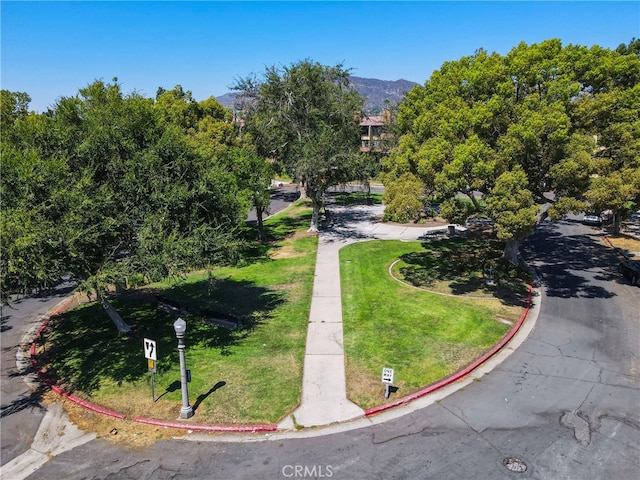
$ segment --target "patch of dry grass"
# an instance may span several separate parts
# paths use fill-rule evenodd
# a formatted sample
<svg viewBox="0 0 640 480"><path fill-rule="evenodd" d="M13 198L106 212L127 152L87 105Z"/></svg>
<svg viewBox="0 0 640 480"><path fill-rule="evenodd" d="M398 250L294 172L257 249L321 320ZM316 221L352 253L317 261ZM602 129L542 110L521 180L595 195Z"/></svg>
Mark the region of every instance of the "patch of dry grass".
<svg viewBox="0 0 640 480"><path fill-rule="evenodd" d="M624 254L630 258L640 259L640 240L630 236L622 234L611 234L606 236L604 241L605 245L610 246L606 239L616 248L620 250Z"/></svg>
<svg viewBox="0 0 640 480"><path fill-rule="evenodd" d="M128 448L141 448L150 446L159 440L167 440L173 437L184 435L186 431L138 423L128 419L123 420L88 410L67 399L63 399L56 392L49 391L43 395L43 403L48 404L61 402L65 412L68 416L70 421L80 429L89 432L95 432L98 438L107 440L110 444L116 444Z"/></svg>
<svg viewBox="0 0 640 480"><path fill-rule="evenodd" d="M274 260L279 259L296 258L304 256L306 252L296 248L296 241L304 238L317 236L317 233L305 231L297 231L287 238L287 242L283 243L280 247L269 252L269 258Z"/></svg>

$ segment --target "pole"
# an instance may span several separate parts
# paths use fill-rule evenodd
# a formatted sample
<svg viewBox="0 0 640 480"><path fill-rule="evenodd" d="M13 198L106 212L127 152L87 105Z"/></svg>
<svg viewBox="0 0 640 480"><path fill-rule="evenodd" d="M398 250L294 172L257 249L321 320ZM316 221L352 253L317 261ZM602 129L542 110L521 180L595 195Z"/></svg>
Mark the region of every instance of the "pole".
<svg viewBox="0 0 640 480"><path fill-rule="evenodd" d="M190 418L194 413L192 408L189 404L188 393L187 377L185 359L185 354L184 333L178 335L177 333L179 354L182 397L182 406L180 412L180 418L185 419Z"/></svg>
<svg viewBox="0 0 640 480"><path fill-rule="evenodd" d="M155 402L155 383L154 379L155 375L152 371L151 373L151 382L152 398L152 402L156 403Z"/></svg>

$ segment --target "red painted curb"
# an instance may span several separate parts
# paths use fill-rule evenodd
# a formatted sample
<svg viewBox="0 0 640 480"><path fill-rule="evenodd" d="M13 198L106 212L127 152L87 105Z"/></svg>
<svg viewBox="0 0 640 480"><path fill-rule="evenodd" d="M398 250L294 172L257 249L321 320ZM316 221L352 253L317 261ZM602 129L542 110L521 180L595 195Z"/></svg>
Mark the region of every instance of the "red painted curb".
<svg viewBox="0 0 640 480"><path fill-rule="evenodd" d="M170 428L217 432L248 432L252 433L270 431L277 431L277 425L248 426L219 426L213 425L191 424L164 421L140 417L136 417L135 422L154 425Z"/></svg>
<svg viewBox="0 0 640 480"><path fill-rule="evenodd" d="M51 382L40 369L37 362L36 347L37 340L42 337L44 331L48 325L52 316L58 315L67 305L70 302L64 302L50 315L45 318L42 325L39 328L30 346L30 359L35 372L41 381L59 395L80 406L89 410L119 419L124 420L127 416L116 412L93 404L65 392L59 387ZM176 423L139 417L134 420L140 423L156 425L171 428L218 432L254 432L276 431L277 425L245 426L224 426Z"/></svg>
<svg viewBox="0 0 640 480"><path fill-rule="evenodd" d="M69 394L63 394L67 399L87 409L109 416L123 420L125 419L125 415L103 408L92 404L79 398Z"/></svg>
<svg viewBox="0 0 640 480"><path fill-rule="evenodd" d="M514 327L496 346L465 369L437 383L419 391L401 398L394 402L365 410L365 416L373 415L410 402L431 393L460 379L470 373L485 362L500 350L513 338L520 328L527 316L531 305L531 299L533 290L532 285L529 285L529 293L527 301L527 305L521 317Z"/></svg>
<svg viewBox="0 0 640 480"><path fill-rule="evenodd" d="M36 349L36 345L37 339L41 338L44 331L48 325L51 319L51 316L56 315L65 307L68 302L65 302L51 315L46 318L38 330L30 347L31 362L35 372L41 381L58 394L83 407L93 411L120 419L124 419L126 416L92 404L72 395L66 393L58 386L53 384L40 369L37 362Z"/></svg>

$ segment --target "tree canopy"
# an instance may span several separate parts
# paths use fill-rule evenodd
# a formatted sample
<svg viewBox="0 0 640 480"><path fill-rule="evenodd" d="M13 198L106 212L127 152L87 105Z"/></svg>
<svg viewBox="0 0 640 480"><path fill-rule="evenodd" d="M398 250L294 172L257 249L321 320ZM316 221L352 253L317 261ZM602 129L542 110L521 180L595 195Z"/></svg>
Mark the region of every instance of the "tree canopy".
<svg viewBox="0 0 640 480"><path fill-rule="evenodd" d="M0 267L3 296L15 289L43 288L55 284L65 273L92 289L119 282L144 282L178 274L189 268L202 267L229 260L235 249L234 231L244 223L250 204L248 188L255 194L255 180L242 180L233 167L232 151L241 145L231 122L231 113L212 98L197 103L180 85L169 91L162 90L155 100L134 93L124 94L116 79L110 83L96 81L79 90L78 95L60 98L48 112L42 114L28 113L29 96L25 93L2 91L1 129L2 205L1 235L3 252Z"/></svg>
<svg viewBox="0 0 640 480"><path fill-rule="evenodd" d="M502 197L519 182L520 200L527 213L526 225L530 222L529 197L539 204L553 203L547 213L557 216L570 212L613 209L618 217L629 213L640 202L640 59L636 53L636 42L614 51L595 46L563 45L557 38L537 44L520 43L505 56L479 49L473 55L445 63L421 86L416 86L399 106L398 127L401 135L396 146L383 164L383 179L388 188L406 178L408 173L421 179L427 200L441 202L461 194L468 196L475 207L466 214L477 214L488 209L495 217L502 217L500 209L512 210L513 206L491 196ZM504 254L514 261L518 243L531 229L520 222L508 221L498 228L502 236L517 243ZM462 212L449 201L447 210L457 215ZM387 198L388 204L402 209L393 198ZM627 183L616 180L621 174ZM480 204L480 198L486 198L486 204Z"/></svg>
<svg viewBox="0 0 640 480"><path fill-rule="evenodd" d="M238 109L248 131L253 135L259 155L273 160L302 184L314 207L310 230L317 230L319 214L328 187L352 179L354 175L353 165L359 154L359 120L358 113L362 108L364 101L356 91L349 86L348 71L340 65L325 66L310 60L304 60L282 68L270 67L266 69L261 80L252 75L238 80L234 88L238 93Z"/></svg>

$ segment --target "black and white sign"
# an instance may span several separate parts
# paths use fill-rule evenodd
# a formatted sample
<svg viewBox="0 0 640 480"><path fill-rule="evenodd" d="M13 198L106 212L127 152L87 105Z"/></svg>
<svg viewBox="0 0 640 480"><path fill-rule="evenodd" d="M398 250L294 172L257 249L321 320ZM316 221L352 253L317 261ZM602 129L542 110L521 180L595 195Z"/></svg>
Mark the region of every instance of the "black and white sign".
<svg viewBox="0 0 640 480"><path fill-rule="evenodd" d="M145 338L143 339L144 347L145 358L152 360L157 360L156 343L155 341L150 339Z"/></svg>
<svg viewBox="0 0 640 480"><path fill-rule="evenodd" d="M393 383L394 375L394 369L390 368L383 368L382 373L382 382L387 384L391 384Z"/></svg>

